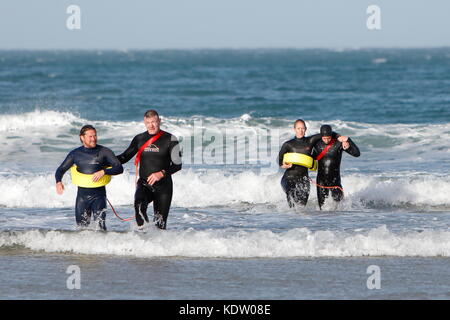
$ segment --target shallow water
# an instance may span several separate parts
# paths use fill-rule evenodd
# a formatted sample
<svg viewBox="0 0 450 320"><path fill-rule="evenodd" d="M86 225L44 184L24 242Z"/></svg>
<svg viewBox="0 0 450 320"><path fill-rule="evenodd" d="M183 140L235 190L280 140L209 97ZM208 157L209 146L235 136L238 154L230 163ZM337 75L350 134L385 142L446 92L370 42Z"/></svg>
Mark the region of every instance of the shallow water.
<svg viewBox="0 0 450 320"><path fill-rule="evenodd" d="M102 52L26 52L0 51L0 280L0 298L7 299L428 299L450 299L450 199L449 155L450 121L450 50L445 48L413 50L355 50L339 52L327 50L240 50ZM162 128L177 136L183 149L183 170L174 175L174 197L166 231L156 230L152 225L139 232L133 222L120 222L109 209L107 217L108 233L77 229L74 225L74 204L76 192L67 173L63 180L67 189L62 197L55 194L54 172L67 153L79 145L78 133L82 124L91 123L98 129L99 143L121 154L135 135L143 131L142 116L148 107L156 107L162 116ZM345 199L339 206L329 202L320 212L313 186L307 208L289 210L280 184L281 174L275 161L281 144L293 136L292 121L298 118L307 119L308 134L317 133L321 124L330 123L336 132L350 136L361 149L362 156L356 159L344 153L341 168ZM133 217L134 169L130 162L122 175L113 178L107 189L108 197L122 217ZM70 265L79 266L81 274L81 290L68 290L66 282L71 275L65 272ZM367 289L368 269L372 265L380 267L381 289Z"/></svg>

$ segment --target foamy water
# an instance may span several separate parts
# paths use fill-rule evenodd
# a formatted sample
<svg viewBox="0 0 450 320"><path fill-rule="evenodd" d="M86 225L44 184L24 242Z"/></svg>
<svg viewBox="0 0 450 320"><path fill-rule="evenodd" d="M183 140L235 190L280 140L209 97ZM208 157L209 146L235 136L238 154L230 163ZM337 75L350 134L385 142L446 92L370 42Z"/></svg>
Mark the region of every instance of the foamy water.
<svg viewBox="0 0 450 320"><path fill-rule="evenodd" d="M281 173L263 174L250 171L237 173L224 172L220 170L211 170L207 172L188 169L181 171L173 176L174 184L174 192L173 205L187 208L221 206L236 203L265 204L276 204L285 200L285 196L280 186ZM342 180L346 197L346 209L350 210L354 208L359 209L364 208L414 206L427 210L450 208L450 177L443 175L416 174L399 176L372 174L346 174ZM56 195L54 181L54 173L38 174L29 173L20 175L7 174L0 177L0 206L11 208L63 208L73 206L77 191L77 187L71 184L69 172L64 178L65 190L64 195ZM107 187L108 198L116 205L132 205L134 193L134 172L127 171L123 174L115 177ZM316 198L313 183L310 197L313 202Z"/></svg>
<svg viewBox="0 0 450 320"><path fill-rule="evenodd" d="M199 231L192 229L181 231L169 231L163 232L155 230L151 233L143 234L131 232L124 233L87 231L75 232L30 230L26 231L4 232L0 233L0 247L4 249L11 246L17 245L37 251L85 254L101 254L147 258L158 257L235 258L326 257L396 256L401 257L415 256L430 257L450 257L450 231L439 231L407 232L400 234L392 233L384 226L366 232L355 232L351 233L343 232L321 231L312 232L306 228L295 228L285 232L276 233L268 230L260 230L252 232L227 229L223 230L205 230Z"/></svg>
<svg viewBox="0 0 450 320"><path fill-rule="evenodd" d="M124 150L135 135L145 130L142 122L100 121L91 121L66 112L46 111L36 111L19 115L1 115L0 120L0 142L3 147L0 151L0 157L8 160L15 159L20 161L32 153L34 159L55 163L66 153L79 145L78 134L80 127L87 123L93 124L98 130L99 144L104 144L118 153ZM450 139L450 123L426 125L414 124L389 124L383 125L335 120L328 122L336 132L349 136L361 146L364 161L354 161L348 156L349 161L359 167L369 163L378 163L378 168L386 170L407 168L412 165L423 166L432 171L439 169L443 163L448 163L450 147L441 142ZM192 164L213 164L222 158L218 156L212 156L212 148L221 155L222 142L214 141L218 148L208 147L211 137L225 138L225 146L231 149L235 138L238 143L236 149L240 154L245 152L245 138L249 140L251 153L246 157L250 162L254 159L256 150L253 144L259 140L261 152L260 156L271 165L275 162L276 156L282 143L293 136L291 119L263 118L253 118L247 113L238 118L224 119L200 116L189 118L162 117L162 128L176 135L180 139L185 152L190 156L192 147L195 159L205 158L203 162ZM308 134L317 133L323 121L308 121ZM265 141L267 136L272 138L272 142ZM186 157L185 161L191 164L190 158ZM202 154L202 141L205 149ZM191 136L194 142L190 142Z"/></svg>

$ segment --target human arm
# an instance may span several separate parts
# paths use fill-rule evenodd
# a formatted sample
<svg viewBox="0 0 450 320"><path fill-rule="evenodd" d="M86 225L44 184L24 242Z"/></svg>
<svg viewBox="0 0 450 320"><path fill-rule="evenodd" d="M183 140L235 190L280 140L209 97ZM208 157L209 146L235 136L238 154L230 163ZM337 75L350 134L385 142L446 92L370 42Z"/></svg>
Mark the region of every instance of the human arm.
<svg viewBox="0 0 450 320"><path fill-rule="evenodd" d="M110 149L106 148L104 148L104 161L107 166L112 168L109 168L103 169L104 173L108 175L117 175L123 173L124 170L122 165L121 162Z"/></svg>
<svg viewBox="0 0 450 320"><path fill-rule="evenodd" d="M167 162L167 166L163 169L159 171L150 174L147 178L147 182L151 185L158 181L162 179L167 175L171 175L181 170L182 166L182 162L181 160L182 154L178 140L172 135L169 144L168 151L169 157Z"/></svg>
<svg viewBox="0 0 450 320"><path fill-rule="evenodd" d="M57 182L56 185L56 191L58 195L62 195L64 191L64 186L62 182Z"/></svg>
<svg viewBox="0 0 450 320"><path fill-rule="evenodd" d="M62 178L66 171L70 169L70 168L74 163L73 156L72 152L70 153L69 153L65 159L57 169L55 173L56 187L56 191L58 195L61 195L64 191L64 186L62 182Z"/></svg>
<svg viewBox="0 0 450 320"><path fill-rule="evenodd" d="M355 157L359 157L360 155L360 151L356 144L349 138L347 138L347 140L343 142L342 143L343 150L347 152L349 154Z"/></svg>
<svg viewBox="0 0 450 320"><path fill-rule="evenodd" d="M313 148L318 142L322 140L322 138L321 134L316 134L308 137L310 146ZM333 131L331 135L332 138L335 139L339 140L342 136L339 134Z"/></svg>
<svg viewBox="0 0 450 320"><path fill-rule="evenodd" d="M170 165L165 170L166 173L171 175L181 170L182 166L182 154L180 146L178 140L173 136L172 136L169 147L170 157Z"/></svg>
<svg viewBox="0 0 450 320"><path fill-rule="evenodd" d="M284 169L288 169L292 167L292 163L287 163L283 162L284 153L285 154L289 152L289 147L286 141L282 146L279 153L278 158L278 162L280 167Z"/></svg>
<svg viewBox="0 0 450 320"><path fill-rule="evenodd" d="M138 144L136 136L131 142L128 148L121 154L117 156L117 158L121 164L127 163L138 151Z"/></svg>
<svg viewBox="0 0 450 320"><path fill-rule="evenodd" d="M92 181L96 182L100 179L106 174L107 175L117 175L123 173L123 167L119 160L118 159L110 149L108 148L103 147L102 151L101 149L101 154L103 158L103 163L107 168L102 169L98 171L93 174Z"/></svg>

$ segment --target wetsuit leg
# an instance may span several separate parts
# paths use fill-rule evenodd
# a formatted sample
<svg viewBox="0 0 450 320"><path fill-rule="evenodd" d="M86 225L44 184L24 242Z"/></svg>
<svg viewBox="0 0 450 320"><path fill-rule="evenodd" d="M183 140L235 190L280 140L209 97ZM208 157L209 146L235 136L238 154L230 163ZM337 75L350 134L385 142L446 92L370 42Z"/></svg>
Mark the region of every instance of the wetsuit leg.
<svg viewBox="0 0 450 320"><path fill-rule="evenodd" d="M87 227L90 223L91 217L93 215L94 221L98 221L99 228L106 231L105 217L106 219L106 190L104 187L98 188L83 188L79 187L78 190L76 204L75 208L77 225L83 227Z"/></svg>
<svg viewBox="0 0 450 320"><path fill-rule="evenodd" d="M288 203L291 208L296 205L300 205L305 206L307 203L309 197L310 187L310 182L308 177L303 177L292 179L287 178L283 176L281 183L282 187L286 194Z"/></svg>
<svg viewBox="0 0 450 320"><path fill-rule="evenodd" d="M173 185L172 181L169 176L168 178L164 179L160 185L155 186L154 199L154 217L153 222L154 220L156 226L161 229L166 229L167 220L171 204L173 192Z"/></svg>
<svg viewBox="0 0 450 320"><path fill-rule="evenodd" d="M317 187L317 194L319 206L320 210L321 209L325 202L325 200L329 195L329 189L327 188L322 188L318 186ZM318 184L320 184L319 182Z"/></svg>
<svg viewBox="0 0 450 320"><path fill-rule="evenodd" d="M92 198L91 205L91 210L93 214L94 221L98 221L98 225L99 229L106 231L106 196L99 195Z"/></svg>
<svg viewBox="0 0 450 320"><path fill-rule="evenodd" d="M89 200L86 196L86 195L81 188L78 188L77 196L76 200L75 209L75 217L77 225L81 227L86 227L89 225L91 216L91 211L89 207Z"/></svg>
<svg viewBox="0 0 450 320"><path fill-rule="evenodd" d="M338 188L333 188L331 194L333 199L337 202L341 201L344 197L344 194L342 190ZM339 183L339 187L341 187L342 189L342 187Z"/></svg>
<svg viewBox="0 0 450 320"><path fill-rule="evenodd" d="M173 185L172 180L168 177L154 186L150 186L141 179L139 180L135 195L135 211L137 226L142 226L145 222L149 222L147 211L148 206L153 200L154 214L154 221L156 226L161 229L166 229L167 219L170 208L173 192Z"/></svg>
<svg viewBox="0 0 450 320"><path fill-rule="evenodd" d="M149 220L147 214L147 210L148 206L153 200L153 195L146 183L143 179L139 179L137 185L135 196L134 204L135 210L135 215L136 221L138 226L142 226L146 221L148 224Z"/></svg>

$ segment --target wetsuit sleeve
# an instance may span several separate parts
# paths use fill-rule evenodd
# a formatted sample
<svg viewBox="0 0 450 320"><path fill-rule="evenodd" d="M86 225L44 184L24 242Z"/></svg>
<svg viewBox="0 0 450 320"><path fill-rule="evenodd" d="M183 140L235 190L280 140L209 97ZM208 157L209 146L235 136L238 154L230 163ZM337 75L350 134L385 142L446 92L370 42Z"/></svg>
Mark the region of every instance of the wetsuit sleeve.
<svg viewBox="0 0 450 320"><path fill-rule="evenodd" d="M136 155L139 149L138 148L138 144L137 139L138 138L134 137L128 148L121 154L117 156L117 158L120 162L122 164L126 163L135 155Z"/></svg>
<svg viewBox="0 0 450 320"><path fill-rule="evenodd" d="M347 150L343 150L346 152L351 155L355 157L359 157L360 155L360 151L359 149L353 141L349 138L348 137L348 141L350 145L350 146Z"/></svg>
<svg viewBox="0 0 450 320"><path fill-rule="evenodd" d="M56 183L61 182L62 178L66 171L70 169L73 164L74 166L74 161L73 152L70 152L65 159L57 169L55 173L55 177Z"/></svg>
<svg viewBox="0 0 450 320"><path fill-rule="evenodd" d="M166 173L170 174L171 175L181 170L182 166L182 161L181 159L182 155L179 143L177 139L173 136L172 136L170 141L169 150L171 159L169 167L165 169Z"/></svg>
<svg viewBox="0 0 450 320"><path fill-rule="evenodd" d="M285 142L282 146L279 153L278 158L279 167L283 165L283 160L284 154L285 154L289 152L289 146L287 142Z"/></svg>
<svg viewBox="0 0 450 320"><path fill-rule="evenodd" d="M315 146L313 147L311 156L313 159L317 159L315 158L320 154L317 148L317 145L313 145Z"/></svg>
<svg viewBox="0 0 450 320"><path fill-rule="evenodd" d="M109 166L112 166L112 168L104 169L106 175L117 175L123 173L123 168L121 163L111 150L105 147L102 151L104 158L105 163Z"/></svg>
<svg viewBox="0 0 450 320"><path fill-rule="evenodd" d="M316 134L309 137L309 142L310 146L314 146L315 144L321 140L321 136L320 134Z"/></svg>

